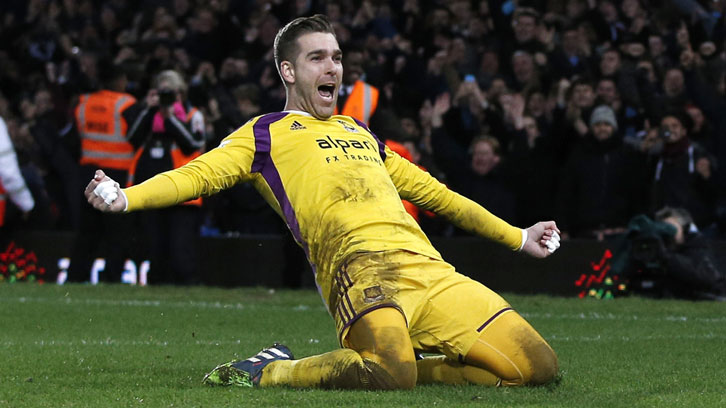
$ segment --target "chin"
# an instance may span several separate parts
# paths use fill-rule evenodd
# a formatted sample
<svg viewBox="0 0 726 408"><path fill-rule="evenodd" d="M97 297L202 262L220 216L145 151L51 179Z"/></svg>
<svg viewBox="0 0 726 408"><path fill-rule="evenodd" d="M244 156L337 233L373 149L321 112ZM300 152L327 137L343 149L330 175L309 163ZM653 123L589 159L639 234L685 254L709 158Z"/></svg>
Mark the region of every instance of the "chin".
<svg viewBox="0 0 726 408"><path fill-rule="evenodd" d="M317 119L326 120L333 116L334 110L333 108L326 108L328 107L320 109L316 109L312 112L310 112L313 116L317 118Z"/></svg>

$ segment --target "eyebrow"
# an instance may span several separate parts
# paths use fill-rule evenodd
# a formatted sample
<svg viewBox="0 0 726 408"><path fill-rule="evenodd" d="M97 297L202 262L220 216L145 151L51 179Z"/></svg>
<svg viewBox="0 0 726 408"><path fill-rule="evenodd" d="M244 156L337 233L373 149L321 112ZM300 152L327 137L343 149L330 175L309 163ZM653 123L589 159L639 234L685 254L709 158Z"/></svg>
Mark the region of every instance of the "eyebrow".
<svg viewBox="0 0 726 408"><path fill-rule="evenodd" d="M324 49L315 49L317 50L313 50L306 54L307 57L318 54L325 54L328 52ZM342 51L339 49L337 49L332 52L333 56L338 56L342 55Z"/></svg>

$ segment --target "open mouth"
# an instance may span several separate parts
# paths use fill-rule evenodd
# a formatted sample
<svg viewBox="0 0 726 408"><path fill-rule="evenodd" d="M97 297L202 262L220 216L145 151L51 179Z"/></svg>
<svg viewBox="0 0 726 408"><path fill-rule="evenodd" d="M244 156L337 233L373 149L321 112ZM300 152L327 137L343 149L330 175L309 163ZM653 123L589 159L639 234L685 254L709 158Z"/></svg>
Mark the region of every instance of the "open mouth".
<svg viewBox="0 0 726 408"><path fill-rule="evenodd" d="M321 85L317 88L319 93L322 98L332 100L334 96L335 89L335 85L333 84L323 84L325 85Z"/></svg>

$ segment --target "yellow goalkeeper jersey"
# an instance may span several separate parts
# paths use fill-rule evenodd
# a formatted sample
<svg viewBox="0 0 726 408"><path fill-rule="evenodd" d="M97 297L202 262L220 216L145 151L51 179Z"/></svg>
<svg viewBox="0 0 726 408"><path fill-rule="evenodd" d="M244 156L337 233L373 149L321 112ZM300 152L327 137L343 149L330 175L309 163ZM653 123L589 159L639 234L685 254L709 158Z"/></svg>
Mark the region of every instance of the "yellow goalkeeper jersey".
<svg viewBox="0 0 726 408"><path fill-rule="evenodd" d="M404 209L401 198L445 217L458 226L517 249L521 243L521 230L494 216L477 204L453 192L427 173L389 149L362 123L351 117L338 115L321 121L304 112L287 111L267 114L254 118L224 139L219 146L182 167L156 176L139 185L125 189L129 211L169 206L203 195L210 195L241 182L251 182L287 224L295 239L303 248L316 274L316 281L325 301L329 297L335 270L347 257L358 252L405 250L437 259L442 259L416 222Z"/></svg>

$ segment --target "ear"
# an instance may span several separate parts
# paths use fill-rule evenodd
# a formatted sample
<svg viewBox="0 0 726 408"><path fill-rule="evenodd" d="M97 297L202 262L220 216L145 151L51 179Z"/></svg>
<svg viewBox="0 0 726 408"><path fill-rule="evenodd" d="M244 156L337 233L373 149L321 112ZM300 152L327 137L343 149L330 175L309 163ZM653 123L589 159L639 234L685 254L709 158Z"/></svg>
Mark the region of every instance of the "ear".
<svg viewBox="0 0 726 408"><path fill-rule="evenodd" d="M292 63L288 61L282 61L280 65L280 72L283 80L287 83L295 84L295 74L294 67Z"/></svg>

